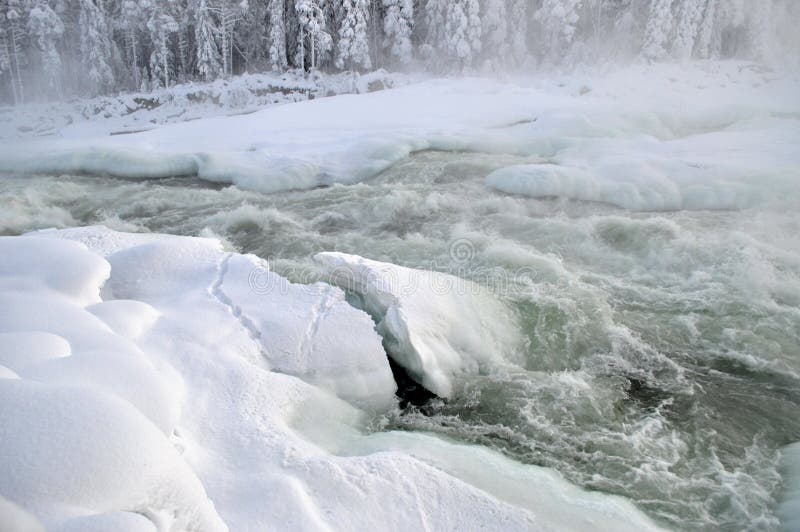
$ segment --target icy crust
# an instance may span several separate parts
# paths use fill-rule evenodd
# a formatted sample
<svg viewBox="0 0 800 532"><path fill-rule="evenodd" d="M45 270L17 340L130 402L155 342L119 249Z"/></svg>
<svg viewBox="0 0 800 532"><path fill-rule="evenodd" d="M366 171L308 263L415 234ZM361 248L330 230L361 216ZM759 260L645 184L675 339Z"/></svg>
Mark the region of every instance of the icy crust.
<svg viewBox="0 0 800 532"><path fill-rule="evenodd" d="M248 292L239 284L246 265L264 268L255 258L227 253L213 240L153 235L129 235L95 227L0 238L0 256L4 256L2 279L15 278L23 289L3 283L0 322L4 361L15 366L0 373L0 524L23 530L149 532L153 531L376 530L432 529L650 530L658 528L625 500L581 491L548 470L516 464L493 453L422 435L394 434L366 437L359 432L364 413L323 388L347 373L358 390L362 373L380 381L372 362L354 360L368 352L388 366L371 324L361 311L344 309L339 290L311 286L305 296L286 287L300 301L279 320L276 312L258 310L287 302L257 283L258 290ZM279 359L269 357L270 336L280 345L291 346L294 320L307 324L322 313L301 309L303 299L340 316L328 324L366 342L359 350L340 333L325 332L325 319L311 335L333 343L318 347L327 353L320 375L335 375L317 382L318 374L289 375L268 370ZM520 487L540 486L543 498L515 495ZM72 272L74 282L65 284L56 274L62 267ZM71 360L68 372L42 369ZM307 359L308 365L322 364L323 353ZM377 394L378 405L394 387ZM358 398L375 397L374 390Z"/></svg>
<svg viewBox="0 0 800 532"><path fill-rule="evenodd" d="M788 531L800 529L800 442L786 446L782 450L782 472L783 488L778 507L776 513L781 521L783 528Z"/></svg>
<svg viewBox="0 0 800 532"><path fill-rule="evenodd" d="M323 269L331 281L360 295L368 312L380 319L378 327L389 345L389 354L426 388L441 397L451 397L460 375L473 374L513 362L519 350L520 335L513 314L477 284L443 273L411 269L341 253L319 253L313 258Z"/></svg>
<svg viewBox="0 0 800 532"><path fill-rule="evenodd" d="M532 165L501 170L486 181L489 186L504 192L606 202L631 210L720 209L747 207L760 202L799 196L800 154L795 148L800 140L800 81L789 74L767 73L743 63L702 63L685 65L632 66L617 71L555 76L551 79L516 79L513 83L474 79L435 80L369 94L346 95L273 107L242 116L208 118L126 135L107 136L99 125L96 134L82 132L82 136L8 142L0 151L0 171L56 174L65 173L101 174L137 179L190 176L267 193L366 180L419 150L466 150L518 154L530 158Z"/></svg>
<svg viewBox="0 0 800 532"><path fill-rule="evenodd" d="M734 209L745 208L762 202L788 197L797 197L800 178L800 157L796 148L800 140L800 120L774 119L743 124L720 131L661 141L651 138L584 139L555 153L546 163L513 166L500 169L487 176L486 185L499 191L536 197L555 197L606 203L630 210Z"/></svg>

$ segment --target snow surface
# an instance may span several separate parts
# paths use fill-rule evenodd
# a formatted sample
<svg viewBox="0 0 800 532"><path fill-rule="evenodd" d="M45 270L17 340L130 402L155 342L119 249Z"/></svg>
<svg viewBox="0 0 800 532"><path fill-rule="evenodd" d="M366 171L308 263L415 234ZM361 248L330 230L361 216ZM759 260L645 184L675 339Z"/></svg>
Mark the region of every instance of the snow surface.
<svg viewBox="0 0 800 532"><path fill-rule="evenodd" d="M164 124L186 122L209 117L252 113L264 107L309 100L338 94L361 93L406 84L409 76L378 70L363 75L314 73L308 74L299 72L245 74L228 79L219 79L212 82L191 82L145 92L122 93L116 96L102 96L63 102L32 103L12 106L0 106L0 139L8 140L51 136L62 137L95 136L99 133L117 135L152 129Z"/></svg>
<svg viewBox="0 0 800 532"><path fill-rule="evenodd" d="M370 94L341 96L272 107L248 115L212 118L170 125L139 133L115 136L90 135L91 127L77 136L65 129L61 138L8 142L0 151L0 171L19 172L106 174L129 178L192 176L267 193L366 180L415 151L430 149L505 152L529 156L531 164L503 169L488 177L486 184L503 192L605 202L634 210L738 208L797 195L800 170L800 81L794 73L774 74L746 64L733 62L679 65L640 65L603 73L572 74L548 79L517 79L512 83L477 79L435 80Z"/></svg>
<svg viewBox="0 0 800 532"><path fill-rule="evenodd" d="M383 409L395 388L379 338L368 316L343 302L341 290L332 287L291 285L270 272L258 258L224 251L217 241L198 238L118 233L98 226L0 238L0 334L4 334L2 362L15 366L0 382L0 523L30 530L74 531L233 530L507 529L578 530L648 530L658 528L626 500L578 489L550 470L516 463L489 450L451 443L425 434L396 433L362 434L365 414L353 404ZM340 336L346 323L349 339Z"/></svg>
<svg viewBox="0 0 800 532"><path fill-rule="evenodd" d="M450 397L460 376L508 364L515 358L521 337L513 314L478 284L439 272L417 270L375 261L352 255L331 252L318 254L313 258L323 269L333 283L356 293L362 298L365 309L379 320L378 328L389 345L390 355L418 382L441 397Z"/></svg>

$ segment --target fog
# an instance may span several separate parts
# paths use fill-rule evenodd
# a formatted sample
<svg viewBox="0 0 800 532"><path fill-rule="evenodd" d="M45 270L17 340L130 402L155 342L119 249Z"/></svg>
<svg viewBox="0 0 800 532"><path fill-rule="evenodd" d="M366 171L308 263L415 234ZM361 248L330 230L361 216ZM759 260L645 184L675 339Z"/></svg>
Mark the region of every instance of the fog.
<svg viewBox="0 0 800 532"><path fill-rule="evenodd" d="M192 81L207 81L248 72L318 70L325 72L386 70L458 74L494 75L507 72L534 72L610 63L728 59L752 60L773 69L797 67L800 45L795 29L800 21L800 5L794 0L354 0L139 0L7 0L0 5L0 101L8 104L113 94L123 91L147 91Z"/></svg>

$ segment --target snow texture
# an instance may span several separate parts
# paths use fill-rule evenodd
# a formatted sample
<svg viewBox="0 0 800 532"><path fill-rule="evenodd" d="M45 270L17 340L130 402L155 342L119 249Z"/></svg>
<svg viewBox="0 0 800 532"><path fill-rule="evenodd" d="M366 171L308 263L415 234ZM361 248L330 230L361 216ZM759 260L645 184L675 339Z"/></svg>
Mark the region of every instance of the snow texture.
<svg viewBox="0 0 800 532"><path fill-rule="evenodd" d="M0 369L0 519L3 530L102 531L203 531L433 529L651 530L658 528L624 499L579 490L550 470L517 464L489 450L455 444L423 434L395 433L363 435L364 412L352 404L383 408L394 389L381 343L367 315L345 304L339 288L291 285L273 274L255 257L225 252L217 241L197 238L118 233L98 226L0 238L0 332L3 336Z"/></svg>

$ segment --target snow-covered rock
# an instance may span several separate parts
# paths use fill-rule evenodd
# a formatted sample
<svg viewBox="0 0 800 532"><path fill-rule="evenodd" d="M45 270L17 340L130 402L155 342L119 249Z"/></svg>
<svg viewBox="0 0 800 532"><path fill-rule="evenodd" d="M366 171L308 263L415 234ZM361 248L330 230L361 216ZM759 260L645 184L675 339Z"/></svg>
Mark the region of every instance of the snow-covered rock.
<svg viewBox="0 0 800 532"><path fill-rule="evenodd" d="M478 284L444 273L412 269L341 253L319 253L313 258L324 270L332 282L356 293L362 298L366 310L379 319L378 327L389 346L390 355L427 389L442 397L451 397L459 376L478 373L519 359L521 337L513 313Z"/></svg>

